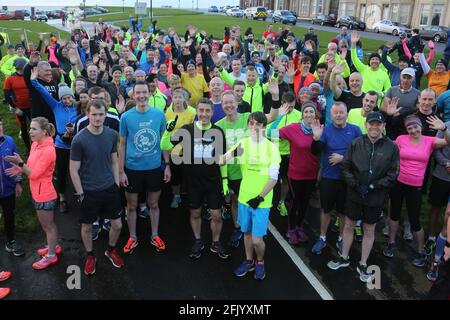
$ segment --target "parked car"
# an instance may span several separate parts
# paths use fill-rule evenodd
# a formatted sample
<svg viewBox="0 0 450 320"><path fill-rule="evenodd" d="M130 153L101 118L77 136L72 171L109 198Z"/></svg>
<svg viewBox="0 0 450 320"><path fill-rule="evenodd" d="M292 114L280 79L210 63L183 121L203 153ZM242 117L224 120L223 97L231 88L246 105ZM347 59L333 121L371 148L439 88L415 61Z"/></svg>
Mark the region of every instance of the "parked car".
<svg viewBox="0 0 450 320"><path fill-rule="evenodd" d="M217 6L211 6L210 8L209 6L208 12L213 12L217 13L219 12L219 8L218 10Z"/></svg>
<svg viewBox="0 0 450 320"><path fill-rule="evenodd" d="M375 32L380 33L380 32L385 33L391 34L395 36L399 35L399 33L404 32L408 35L410 35L412 30L396 22L393 22L390 20L385 19L375 23L372 27Z"/></svg>
<svg viewBox="0 0 450 320"><path fill-rule="evenodd" d="M102 13L108 13L109 11L108 9L101 7L95 7L96 10ZM171 6L163 6L166 7L170 7L171 9Z"/></svg>
<svg viewBox="0 0 450 320"><path fill-rule="evenodd" d="M313 24L319 24L323 26L325 25L334 26L336 25L336 16L334 15L318 15L310 21Z"/></svg>
<svg viewBox="0 0 450 320"><path fill-rule="evenodd" d="M290 11L286 10L275 10L272 18L274 23L279 22L280 22L283 24L290 24L295 25L297 21L296 17L292 15L292 14Z"/></svg>
<svg viewBox="0 0 450 320"><path fill-rule="evenodd" d="M243 11L239 9L235 8L233 8L228 10L227 9L226 14L227 16L242 17L243 17Z"/></svg>
<svg viewBox="0 0 450 320"><path fill-rule="evenodd" d="M227 6L221 7L221 8L220 12L227 13L225 12L231 8L232 7L228 5Z"/></svg>
<svg viewBox="0 0 450 320"><path fill-rule="evenodd" d="M353 16L342 16L337 20L336 25L336 27L341 28L339 27L345 26L349 29L356 29L365 30L366 26L366 24L358 18L357 18Z"/></svg>
<svg viewBox="0 0 450 320"><path fill-rule="evenodd" d="M31 15L31 14L30 10L26 9L22 11L24 11L24 16L26 17L30 17Z"/></svg>
<svg viewBox="0 0 450 320"><path fill-rule="evenodd" d="M17 10L10 12L11 16L11 20L24 20L25 16L25 14L24 10Z"/></svg>
<svg viewBox="0 0 450 320"><path fill-rule="evenodd" d="M427 26L423 28L419 31L419 35L424 39L431 39L435 42L441 42L441 41L445 43L447 40L447 32L450 28L443 26Z"/></svg>
<svg viewBox="0 0 450 320"><path fill-rule="evenodd" d="M265 8L263 7L250 7L252 8L247 8L244 12L244 18L249 19L255 19L253 20L261 19L264 21L266 21L268 14Z"/></svg>
<svg viewBox="0 0 450 320"><path fill-rule="evenodd" d="M35 20L38 21L43 21L47 22L48 20L48 16L45 14L35 14Z"/></svg>

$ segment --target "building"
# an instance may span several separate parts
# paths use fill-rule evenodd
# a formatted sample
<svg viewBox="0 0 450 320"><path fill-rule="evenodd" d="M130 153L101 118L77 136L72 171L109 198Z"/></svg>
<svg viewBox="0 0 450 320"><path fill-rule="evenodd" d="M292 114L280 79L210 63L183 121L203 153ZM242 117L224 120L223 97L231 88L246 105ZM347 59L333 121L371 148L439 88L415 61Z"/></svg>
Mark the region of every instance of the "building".
<svg viewBox="0 0 450 320"><path fill-rule="evenodd" d="M254 6L263 6L269 9L275 10L282 9L295 11L300 19L308 20L319 14L335 14L339 16L346 15L355 16L366 22L368 28L371 28L372 24L383 19L387 19L404 24L413 28L420 28L427 25L433 25L450 26L450 4L445 0L240 0L240 6L246 8Z"/></svg>

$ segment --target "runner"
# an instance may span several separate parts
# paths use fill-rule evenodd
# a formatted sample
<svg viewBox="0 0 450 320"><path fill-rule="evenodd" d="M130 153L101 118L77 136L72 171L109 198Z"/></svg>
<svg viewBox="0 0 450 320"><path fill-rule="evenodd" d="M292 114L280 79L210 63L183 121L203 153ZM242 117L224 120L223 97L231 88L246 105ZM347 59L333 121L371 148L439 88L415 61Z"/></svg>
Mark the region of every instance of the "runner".
<svg viewBox="0 0 450 320"><path fill-rule="evenodd" d="M170 135L176 125L176 120L169 123L161 141L161 150L169 150L180 144L183 151L183 157L176 157L172 154L172 161L176 164L183 164L183 177L186 181L190 211L190 220L195 240L189 256L192 260L200 258L205 247L204 242L201 238L201 211L205 198L212 217L210 224L212 235L212 240L210 251L217 254L221 259L228 259L231 255L225 250L220 241L220 237L223 223L222 218L222 192L227 195L228 189L226 165L218 166L219 157L224 153L226 146L225 135L222 130L210 122L213 115L213 103L208 99L200 99L197 104L197 121L192 124L185 125L177 131L175 135Z"/></svg>
<svg viewBox="0 0 450 320"><path fill-rule="evenodd" d="M165 251L166 247L158 232L160 212L158 203L161 192L161 183L163 173L161 169L161 157L160 140L165 128L166 122L163 112L156 108L148 107L149 89L146 83L137 82L134 88L134 98L137 106L123 114L120 120L120 155L119 159L120 183L125 188L127 201L127 220L130 236L123 250L124 254L131 254L138 243L136 231L136 209L138 205L138 194L142 192L147 194L147 203L150 210L151 226L152 230L151 241L157 252ZM169 183L171 175L169 157L169 153L165 150L164 155L165 166L164 175L164 182Z"/></svg>
<svg viewBox="0 0 450 320"><path fill-rule="evenodd" d="M353 231L357 220L363 219L364 233L362 243L361 259L356 267L362 282L371 282L373 276L367 272L367 263L375 238L375 227L382 215L384 201L388 191L395 181L399 170L399 151L394 142L383 136L385 123L384 118L380 112L370 112L366 118L366 134L353 140L341 164L342 174L347 185L346 217L345 221L342 253L338 259L328 263L328 267L333 270L350 265L349 254L353 239Z"/></svg>
<svg viewBox="0 0 450 320"><path fill-rule="evenodd" d="M30 126L30 137L33 142L29 156L26 165L17 153L12 156L7 156L3 159L13 165L4 172L11 176L16 176L22 174L26 174L29 178L33 204L36 210L41 226L45 232L48 246L37 251L41 257L40 260L32 264L33 269L38 270L45 269L58 262L58 255L62 252L61 247L57 245L58 233L57 227L54 221L54 210L56 203L57 195L52 182L56 159L56 155L54 143L52 138L55 134L55 129L53 125L49 123L47 119L40 117L32 119Z"/></svg>
<svg viewBox="0 0 450 320"><path fill-rule="evenodd" d="M119 268L123 267L124 263L117 250L116 246L122 226L121 220L122 208L119 186L119 166L117 156L117 133L113 130L103 126L107 110L107 105L103 100L95 99L88 102L87 112L89 119L89 125L74 138L70 155L70 172L75 192L75 198L80 206L81 235L87 255L84 270L85 276L93 275L96 270L96 260L92 243L92 223L96 221L98 216L109 219L111 223L109 234L108 248L105 252L105 256L110 260L114 267Z"/></svg>
<svg viewBox="0 0 450 320"><path fill-rule="evenodd" d="M277 182L280 162L281 158L277 147L265 137L265 133L267 124L267 117L261 112L256 112L249 115L248 126L250 136L244 139L233 148L226 153L220 163L226 163L235 157L240 158L242 177L242 181L239 195L238 222L244 235L245 252L246 258L234 271L235 276L241 277L251 271L255 271L254 279L258 280L262 280L266 277L264 255L265 257L265 245L263 237L267 234L267 230L269 222L269 215L272 204L273 189ZM256 252L256 260L253 258Z"/></svg>

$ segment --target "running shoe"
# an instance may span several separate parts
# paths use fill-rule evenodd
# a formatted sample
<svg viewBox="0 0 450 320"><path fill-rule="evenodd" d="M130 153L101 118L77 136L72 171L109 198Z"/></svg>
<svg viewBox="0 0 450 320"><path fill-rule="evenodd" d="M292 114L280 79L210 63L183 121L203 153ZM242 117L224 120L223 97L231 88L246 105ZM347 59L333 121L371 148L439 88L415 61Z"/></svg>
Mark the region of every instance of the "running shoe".
<svg viewBox="0 0 450 320"><path fill-rule="evenodd" d="M5 249L6 251L11 253L15 256L20 257L18 256L23 256L25 253L21 246L14 240L5 243Z"/></svg>
<svg viewBox="0 0 450 320"><path fill-rule="evenodd" d="M8 271L1 271L0 274L0 282L2 282L8 280L12 275L12 273Z"/></svg>
<svg viewBox="0 0 450 320"><path fill-rule="evenodd" d="M430 267L427 273L427 278L428 280L433 282L436 281L437 277L438 277L439 263L435 261L433 261L430 265Z"/></svg>
<svg viewBox="0 0 450 320"><path fill-rule="evenodd" d="M85 264L84 271L85 275L89 276L94 274L96 270L96 259L94 256L90 255L88 255Z"/></svg>
<svg viewBox="0 0 450 320"><path fill-rule="evenodd" d="M298 235L295 229L293 229L288 231L288 242L292 245L298 245L300 242L298 238Z"/></svg>
<svg viewBox="0 0 450 320"><path fill-rule="evenodd" d="M297 234L297 236L300 242L304 242L303 243L308 241L309 239L304 230L303 227L297 227L295 230Z"/></svg>
<svg viewBox="0 0 450 320"><path fill-rule="evenodd" d="M240 277L244 276L249 272L251 272L255 270L255 261L253 260L244 260L234 271L234 275Z"/></svg>
<svg viewBox="0 0 450 320"><path fill-rule="evenodd" d="M200 258L201 255L203 250L204 250L204 244L202 240L200 239L196 239L191 249L189 256L192 259L196 259Z"/></svg>
<svg viewBox="0 0 450 320"><path fill-rule="evenodd" d="M322 253L322 251L326 246L326 241L325 241L320 238L319 238L315 244L313 245L312 249L312 253L318 254L318 255Z"/></svg>
<svg viewBox="0 0 450 320"><path fill-rule="evenodd" d="M101 228L98 221L92 224L92 239L93 241L97 240L101 231Z"/></svg>
<svg viewBox="0 0 450 320"><path fill-rule="evenodd" d="M337 216L335 220L334 224L332 224L331 229L333 232L339 232L340 230L340 218Z"/></svg>
<svg viewBox="0 0 450 320"><path fill-rule="evenodd" d="M161 252L165 250L166 248L166 246L163 240L158 236L151 238L151 243L155 248L157 252Z"/></svg>
<svg viewBox="0 0 450 320"><path fill-rule="evenodd" d="M280 201L277 207L278 210L280 215L283 217L284 217L288 215L288 211L284 202Z"/></svg>
<svg viewBox="0 0 450 320"><path fill-rule="evenodd" d="M235 247L235 248L239 246L239 243L243 236L243 234L240 229L234 229L229 241L228 244L231 247Z"/></svg>
<svg viewBox="0 0 450 320"><path fill-rule="evenodd" d="M222 209L222 220L224 221L228 220L232 218L232 215L231 204L225 204Z"/></svg>
<svg viewBox="0 0 450 320"><path fill-rule="evenodd" d="M350 265L350 261L349 258L345 259L341 256L339 256L339 258L335 260L330 261L327 265L330 269L334 270L338 270L340 268L347 267Z"/></svg>
<svg viewBox="0 0 450 320"><path fill-rule="evenodd" d="M257 280L264 280L266 276L265 269L265 264L263 263L256 263L255 267L255 271L254 278Z"/></svg>
<svg viewBox="0 0 450 320"><path fill-rule="evenodd" d="M361 226L356 226L354 230L355 238L356 241L358 242L362 242L363 237L362 233L362 229Z"/></svg>
<svg viewBox="0 0 450 320"><path fill-rule="evenodd" d="M424 248L425 252L428 256L431 256L433 252L433 251L436 247L436 243L435 240L430 239L429 238L425 244Z"/></svg>
<svg viewBox="0 0 450 320"><path fill-rule="evenodd" d="M413 239L413 235L411 231L411 227L409 221L406 222L405 221L403 225L404 227L403 239L407 241L412 241Z"/></svg>
<svg viewBox="0 0 450 320"><path fill-rule="evenodd" d="M368 273L367 270L367 265L363 265L360 263L358 263L357 270L357 271L360 276L360 280L365 283L370 282L372 282L373 276L373 275Z"/></svg>
<svg viewBox="0 0 450 320"><path fill-rule="evenodd" d="M49 258L48 255L44 255L46 256L41 257L41 259L32 265L33 269L38 270L42 270L47 268L57 263L58 261L58 257L56 254L53 258Z"/></svg>
<svg viewBox="0 0 450 320"><path fill-rule="evenodd" d="M392 258L394 257L395 244L393 243L388 243L390 242L386 243L385 247L384 247L382 252L385 257Z"/></svg>
<svg viewBox="0 0 450 320"><path fill-rule="evenodd" d="M11 289L9 288L0 288L0 299L2 299L9 295L11 291Z"/></svg>
<svg viewBox="0 0 450 320"><path fill-rule="evenodd" d="M37 251L38 255L43 256L47 255L48 253L48 246L43 247L45 248L39 249ZM59 245L57 245L55 251L56 254L59 255L62 253L62 247Z"/></svg>
<svg viewBox="0 0 450 320"><path fill-rule="evenodd" d="M102 225L102 229L106 231L107 232L109 232L111 228L111 224L110 220L106 219L105 219Z"/></svg>
<svg viewBox="0 0 450 320"><path fill-rule="evenodd" d="M416 257L413 261L412 264L415 266L420 268L426 265L427 261L427 254L426 256L425 252L421 252L423 253L417 253Z"/></svg>
<svg viewBox="0 0 450 320"><path fill-rule="evenodd" d="M138 241L130 237L127 242L123 249L123 253L126 254L131 254L138 245Z"/></svg>
<svg viewBox="0 0 450 320"><path fill-rule="evenodd" d="M210 251L217 254L221 259L227 259L229 258L231 254L227 252L219 241L215 242L212 242L211 246L210 247Z"/></svg>
<svg viewBox="0 0 450 320"><path fill-rule="evenodd" d="M116 249L112 249L114 250L107 250L105 251L105 255L111 262L114 267L118 268L122 268L124 265L124 263L122 259Z"/></svg>
<svg viewBox="0 0 450 320"><path fill-rule="evenodd" d="M174 209L178 208L181 202L181 198L180 195L174 195L171 201L170 206L173 210Z"/></svg>
<svg viewBox="0 0 450 320"><path fill-rule="evenodd" d="M146 208L140 208L138 214L139 217L143 219L145 219L149 217L149 211L148 207L144 207Z"/></svg>

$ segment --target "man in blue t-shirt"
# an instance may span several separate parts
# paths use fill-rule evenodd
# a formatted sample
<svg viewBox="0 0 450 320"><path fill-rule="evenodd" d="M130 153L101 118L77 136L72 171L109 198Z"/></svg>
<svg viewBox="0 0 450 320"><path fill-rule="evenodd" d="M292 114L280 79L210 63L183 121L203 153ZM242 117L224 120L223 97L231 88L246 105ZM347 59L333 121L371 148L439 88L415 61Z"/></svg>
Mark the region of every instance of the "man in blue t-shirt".
<svg viewBox="0 0 450 320"><path fill-rule="evenodd" d="M136 102L136 107L124 113L120 120L120 151L119 164L120 184L125 187L127 203L127 221L130 233L130 237L122 252L130 255L138 243L136 233L136 211L139 193L146 193L149 208L152 227L152 237L151 242L158 252L165 250L165 244L158 235L159 213L158 203L161 191L161 182L162 178L160 141L165 129L166 121L162 111L148 106L149 88L145 82L137 82L133 90L133 97ZM164 152L164 159L166 164L164 172L164 181L168 182L171 176L168 152Z"/></svg>
<svg viewBox="0 0 450 320"><path fill-rule="evenodd" d="M312 153L317 154L322 152L320 190L320 195L322 210L320 220L321 220L320 237L313 247L312 252L319 255L326 244L326 234L330 221L330 214L334 209L339 216L341 221L343 221L346 185L341 176L341 172L339 164L343 159L345 153L353 140L362 135L361 129L357 126L347 123L347 108L344 102L336 102L332 105L331 112L332 123L324 127L317 122L312 125L313 133ZM342 250L342 240L343 224L341 224L338 241L336 245L340 253Z"/></svg>

